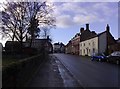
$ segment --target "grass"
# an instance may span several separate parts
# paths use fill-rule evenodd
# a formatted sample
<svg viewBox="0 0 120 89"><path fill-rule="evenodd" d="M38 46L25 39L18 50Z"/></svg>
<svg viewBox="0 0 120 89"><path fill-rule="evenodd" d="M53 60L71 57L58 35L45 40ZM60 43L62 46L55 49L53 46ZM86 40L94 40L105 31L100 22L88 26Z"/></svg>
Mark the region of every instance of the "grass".
<svg viewBox="0 0 120 89"><path fill-rule="evenodd" d="M14 62L17 62L19 60L17 58L11 55L3 55L2 58L2 66L6 66Z"/></svg>
<svg viewBox="0 0 120 89"><path fill-rule="evenodd" d="M17 62L17 59L6 59L2 61L2 66L6 66L14 62Z"/></svg>
<svg viewBox="0 0 120 89"><path fill-rule="evenodd" d="M2 66L5 67L3 66L7 66L22 59L28 57L28 56L15 55L2 55Z"/></svg>

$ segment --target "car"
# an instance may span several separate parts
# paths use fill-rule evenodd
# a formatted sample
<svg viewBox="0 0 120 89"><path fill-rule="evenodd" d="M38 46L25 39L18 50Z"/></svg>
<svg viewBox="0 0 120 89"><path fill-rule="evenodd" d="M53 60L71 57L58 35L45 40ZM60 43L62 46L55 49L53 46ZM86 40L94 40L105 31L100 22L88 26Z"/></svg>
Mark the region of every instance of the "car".
<svg viewBox="0 0 120 89"><path fill-rule="evenodd" d="M120 64L120 51L116 51L112 53L108 56L107 57L107 62L116 63L116 64Z"/></svg>
<svg viewBox="0 0 120 89"><path fill-rule="evenodd" d="M95 54L91 56L91 60L94 61L92 60L101 61L106 61L106 56L102 53L98 53L100 54Z"/></svg>

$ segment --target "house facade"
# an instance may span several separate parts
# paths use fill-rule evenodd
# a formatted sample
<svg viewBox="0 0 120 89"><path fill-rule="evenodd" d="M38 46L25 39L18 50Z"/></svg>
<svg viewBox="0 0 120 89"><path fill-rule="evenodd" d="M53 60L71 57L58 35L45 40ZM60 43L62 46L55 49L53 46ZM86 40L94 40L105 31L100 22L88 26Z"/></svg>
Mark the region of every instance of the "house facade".
<svg viewBox="0 0 120 89"><path fill-rule="evenodd" d="M73 38L71 41L72 50L72 54L79 55L79 47L80 37L80 33L77 33Z"/></svg>
<svg viewBox="0 0 120 89"><path fill-rule="evenodd" d="M54 43L53 45L53 49L54 53L64 53L65 51L65 45L62 43L61 43L57 42L59 43Z"/></svg>
<svg viewBox="0 0 120 89"><path fill-rule="evenodd" d="M53 47L50 41L49 37L45 38L47 39L34 39L32 42L31 47L37 49L38 52L40 52L44 50L48 52L48 53L52 53L53 51ZM29 47L30 41L31 40L26 40L28 41L24 42L24 46L27 47Z"/></svg>
<svg viewBox="0 0 120 89"><path fill-rule="evenodd" d="M83 56L87 55L90 56L94 53L98 53L98 37L97 36L95 37L81 42L80 43L79 47L80 45L80 50L79 55L83 55Z"/></svg>
<svg viewBox="0 0 120 89"><path fill-rule="evenodd" d="M65 53L70 54L72 54L72 44L71 39L65 47Z"/></svg>
<svg viewBox="0 0 120 89"><path fill-rule="evenodd" d="M115 40L113 36L111 34L109 30L110 30L109 24L108 26L107 24L106 31L103 32L93 36L89 37L87 38L89 39L83 40L82 38L82 42L81 40L79 47L80 45L80 54L78 55L83 55L83 56L87 55L90 56L95 53L105 53L109 54L110 51L109 46L113 44L115 44Z"/></svg>
<svg viewBox="0 0 120 89"><path fill-rule="evenodd" d="M120 51L120 37L117 41L116 39L116 43L112 45L111 45L107 48L111 50L110 51L111 53L115 51Z"/></svg>
<svg viewBox="0 0 120 89"><path fill-rule="evenodd" d="M80 33L77 33L68 43L65 47L65 49L66 53L71 54L79 55L79 47L80 37Z"/></svg>

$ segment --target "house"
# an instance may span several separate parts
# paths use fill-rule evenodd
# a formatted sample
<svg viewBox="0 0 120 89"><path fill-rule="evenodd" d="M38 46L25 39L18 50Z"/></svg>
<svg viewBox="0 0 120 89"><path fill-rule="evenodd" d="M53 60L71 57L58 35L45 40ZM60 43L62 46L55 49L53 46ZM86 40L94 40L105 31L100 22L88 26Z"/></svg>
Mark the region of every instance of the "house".
<svg viewBox="0 0 120 89"><path fill-rule="evenodd" d="M54 43L53 46L54 53L64 53L65 51L65 45L62 43L57 42L59 43Z"/></svg>
<svg viewBox="0 0 120 89"><path fill-rule="evenodd" d="M65 54L66 53L72 54L79 55L79 47L80 37L80 33L77 33L68 43L65 47L65 52L66 50Z"/></svg>
<svg viewBox="0 0 120 89"><path fill-rule="evenodd" d="M90 31L89 24L86 24L86 29L83 28L83 26L80 30L80 34L81 32L80 37L80 42L87 40L97 35L95 32L96 31Z"/></svg>
<svg viewBox="0 0 120 89"><path fill-rule="evenodd" d="M79 47L80 37L80 33L78 33L72 38L71 42L72 46L72 54L79 55Z"/></svg>
<svg viewBox="0 0 120 89"><path fill-rule="evenodd" d="M53 49L54 53L56 53L60 52L60 47L59 43L54 43L53 45Z"/></svg>
<svg viewBox="0 0 120 89"><path fill-rule="evenodd" d="M6 53L10 54L15 53L20 53L21 47L21 46L20 42L16 41L7 41L5 44L5 48L4 48Z"/></svg>
<svg viewBox="0 0 120 89"><path fill-rule="evenodd" d="M90 31L89 26L89 24L86 24L86 29L83 28L83 26L80 30L80 33L77 33L69 42L66 46L66 53L74 54L79 55L80 53L80 45L79 47L80 42L84 41L92 37L96 36L96 33L94 31Z"/></svg>
<svg viewBox="0 0 120 89"><path fill-rule="evenodd" d="M70 54L72 54L72 44L71 39L65 47L65 53Z"/></svg>
<svg viewBox="0 0 120 89"><path fill-rule="evenodd" d="M46 38L48 39L34 39L32 42L32 43L31 47L37 49L39 53L40 52L41 52L45 50L46 51L50 53L54 52L53 51L53 47L50 41L49 37ZM25 47L28 47L30 42L29 41L31 40L29 40L25 42Z"/></svg>
<svg viewBox="0 0 120 89"><path fill-rule="evenodd" d="M89 32L85 33L83 33L87 31L83 31L81 34L81 36L82 36L80 42L80 46L79 44L80 48L80 54L78 55L83 55L83 56L87 55L90 56L94 53L104 53L108 54L110 50L108 47L113 44L115 44L115 40L113 36L112 36L110 32L110 28L108 24L106 28L106 29L107 30L101 33L97 34L94 32L90 32L89 30ZM82 34L85 34L87 35L87 37L86 37L83 35ZM86 30L87 30L90 28L87 26ZM89 33L88 36L87 33L88 33Z"/></svg>
<svg viewBox="0 0 120 89"><path fill-rule="evenodd" d="M61 41L60 45L61 53L65 53L65 46Z"/></svg>
<svg viewBox="0 0 120 89"><path fill-rule="evenodd" d="M108 49L109 49L111 53L115 51L120 51L120 39L119 37L116 41L116 43L112 45L109 45Z"/></svg>

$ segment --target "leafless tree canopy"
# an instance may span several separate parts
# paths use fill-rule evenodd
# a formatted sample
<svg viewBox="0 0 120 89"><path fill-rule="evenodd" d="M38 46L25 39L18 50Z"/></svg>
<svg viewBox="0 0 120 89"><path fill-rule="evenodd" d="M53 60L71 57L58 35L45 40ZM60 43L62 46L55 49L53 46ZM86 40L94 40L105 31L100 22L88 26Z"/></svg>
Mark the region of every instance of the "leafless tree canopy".
<svg viewBox="0 0 120 89"><path fill-rule="evenodd" d="M8 2L3 6L4 10L2 12L1 10L2 16L2 30L0 32L1 32L3 37L5 37L6 36L11 38L13 42L15 40L16 40L20 42L21 44L27 39L25 38L30 39L31 39L31 41L37 37L38 37L41 35L39 34L42 27L46 27L50 29L51 28L55 26L55 18L52 14L53 10L52 6L45 1L46 2Z"/></svg>

